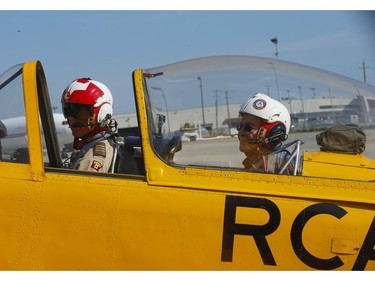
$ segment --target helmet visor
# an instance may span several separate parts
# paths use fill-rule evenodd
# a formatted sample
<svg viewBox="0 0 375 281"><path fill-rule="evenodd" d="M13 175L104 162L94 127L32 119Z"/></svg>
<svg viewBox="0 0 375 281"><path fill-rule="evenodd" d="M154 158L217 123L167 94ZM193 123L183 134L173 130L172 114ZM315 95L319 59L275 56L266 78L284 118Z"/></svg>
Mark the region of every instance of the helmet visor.
<svg viewBox="0 0 375 281"><path fill-rule="evenodd" d="M63 103L62 106L63 113L65 118L69 118L67 117L70 116L76 118L77 118L79 113L84 109L85 110L91 115L93 114L93 107L94 106L85 104L67 103Z"/></svg>

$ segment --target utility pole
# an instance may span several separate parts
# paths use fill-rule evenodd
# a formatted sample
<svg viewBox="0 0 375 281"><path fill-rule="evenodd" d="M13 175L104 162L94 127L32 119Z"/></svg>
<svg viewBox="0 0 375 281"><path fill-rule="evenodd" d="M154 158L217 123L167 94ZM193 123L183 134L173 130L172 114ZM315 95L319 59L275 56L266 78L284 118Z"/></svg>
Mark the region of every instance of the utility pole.
<svg viewBox="0 0 375 281"><path fill-rule="evenodd" d="M305 112L303 99L301 87L299 84L298 87L300 95L302 109L302 113L304 120L304 129L306 129L306 112Z"/></svg>
<svg viewBox="0 0 375 281"><path fill-rule="evenodd" d="M202 82L202 78L200 76L196 78L200 81L200 85L201 99L202 114L203 122L203 126L204 128L206 124L205 123L204 107L203 92Z"/></svg>
<svg viewBox="0 0 375 281"><path fill-rule="evenodd" d="M288 89L287 91L289 103L290 105L290 114L294 113L293 112L292 108L292 104L290 94L290 90Z"/></svg>
<svg viewBox="0 0 375 281"><path fill-rule="evenodd" d="M273 63L274 62L268 62L266 63L270 64L273 70L275 77L276 84L278 97L278 101L282 101L281 100L279 89L278 78L275 67Z"/></svg>
<svg viewBox="0 0 375 281"><path fill-rule="evenodd" d="M228 132L230 136L231 133L231 124L230 113L229 109L228 96L228 92L226 89L225 94L226 103L228 118Z"/></svg>
<svg viewBox="0 0 375 281"><path fill-rule="evenodd" d="M312 98L315 99L316 95L315 90L317 89L313 87L309 88L312 90L313 94Z"/></svg>
<svg viewBox="0 0 375 281"><path fill-rule="evenodd" d="M216 116L215 121L216 119L216 135L218 135L218 93L220 92L219 90L215 90L215 104Z"/></svg>
<svg viewBox="0 0 375 281"><path fill-rule="evenodd" d="M366 84L366 68L370 68L368 67L366 67L365 64L365 60L363 60L362 67L359 68L362 68L363 72L363 79Z"/></svg>

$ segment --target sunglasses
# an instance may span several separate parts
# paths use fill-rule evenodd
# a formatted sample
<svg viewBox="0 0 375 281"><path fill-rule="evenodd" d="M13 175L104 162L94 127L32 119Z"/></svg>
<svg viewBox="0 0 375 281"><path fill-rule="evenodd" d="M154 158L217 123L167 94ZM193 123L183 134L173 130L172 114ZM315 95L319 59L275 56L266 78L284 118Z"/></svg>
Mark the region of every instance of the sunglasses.
<svg viewBox="0 0 375 281"><path fill-rule="evenodd" d="M243 129L247 132L249 132L253 130L253 129L257 129L257 128L252 126L248 124L244 125L243 124L239 124L237 125L237 129L239 132L242 128Z"/></svg>
<svg viewBox="0 0 375 281"><path fill-rule="evenodd" d="M65 118L66 118L69 116L76 118L77 118L82 109L85 109L91 116L93 112L93 107L92 105L82 104L68 103L64 103L62 106L63 113Z"/></svg>

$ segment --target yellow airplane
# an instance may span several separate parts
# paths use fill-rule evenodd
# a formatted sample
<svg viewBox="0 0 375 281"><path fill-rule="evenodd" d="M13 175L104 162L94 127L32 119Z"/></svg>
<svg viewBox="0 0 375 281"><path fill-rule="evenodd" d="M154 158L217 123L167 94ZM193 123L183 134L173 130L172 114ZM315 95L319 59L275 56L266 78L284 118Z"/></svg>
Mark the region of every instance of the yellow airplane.
<svg viewBox="0 0 375 281"><path fill-rule="evenodd" d="M138 69L132 72L139 134L119 138L118 164L113 173L94 173L77 171L63 168L47 83L41 62L33 61L14 66L0 75L0 119L26 115L27 147L1 156L0 164L0 269L7 270L375 270L375 131L375 86L306 66L264 58L233 56L199 58L148 69ZM232 137L241 103L257 92L263 92L285 104L292 116L292 129L286 144L295 157L298 168L292 175L247 172L242 167L243 154L238 150L238 137ZM366 130L366 151L358 154L320 150L315 136L334 123L354 123ZM194 137L182 142L180 129L185 124L193 124L197 130ZM0 137L6 137L6 126L0 125Z"/></svg>

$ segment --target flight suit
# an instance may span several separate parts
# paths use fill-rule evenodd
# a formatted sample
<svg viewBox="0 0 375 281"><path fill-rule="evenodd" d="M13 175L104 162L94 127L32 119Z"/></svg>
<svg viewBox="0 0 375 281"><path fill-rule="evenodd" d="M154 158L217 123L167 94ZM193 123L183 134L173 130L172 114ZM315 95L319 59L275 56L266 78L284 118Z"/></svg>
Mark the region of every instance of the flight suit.
<svg viewBox="0 0 375 281"><path fill-rule="evenodd" d="M109 172L114 154L114 147L115 145L112 139L107 139L101 141L97 143L92 147L80 158L79 155L80 150L74 151L71 156L71 169L82 170L80 171L103 172Z"/></svg>

